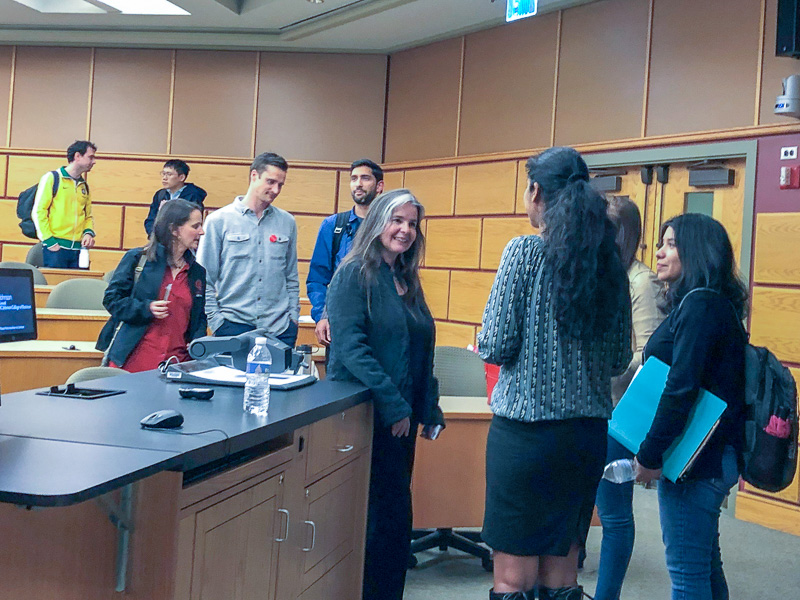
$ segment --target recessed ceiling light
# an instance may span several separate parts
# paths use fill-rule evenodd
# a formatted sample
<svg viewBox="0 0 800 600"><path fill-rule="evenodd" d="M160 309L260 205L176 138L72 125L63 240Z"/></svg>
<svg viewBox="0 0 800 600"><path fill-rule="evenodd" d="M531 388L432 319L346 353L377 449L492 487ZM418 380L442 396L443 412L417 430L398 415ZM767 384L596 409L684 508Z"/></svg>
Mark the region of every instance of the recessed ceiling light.
<svg viewBox="0 0 800 600"><path fill-rule="evenodd" d="M18 3L42 13L51 13L68 14L70 13L85 14L99 13L104 14L108 12L104 9L83 0L14 0Z"/></svg>
<svg viewBox="0 0 800 600"><path fill-rule="evenodd" d="M101 0L99 1L119 11L124 14L137 15L190 15L189 12L167 0Z"/></svg>
<svg viewBox="0 0 800 600"><path fill-rule="evenodd" d="M324 3L324 0L306 0L309 2L313 4L320 4Z"/></svg>

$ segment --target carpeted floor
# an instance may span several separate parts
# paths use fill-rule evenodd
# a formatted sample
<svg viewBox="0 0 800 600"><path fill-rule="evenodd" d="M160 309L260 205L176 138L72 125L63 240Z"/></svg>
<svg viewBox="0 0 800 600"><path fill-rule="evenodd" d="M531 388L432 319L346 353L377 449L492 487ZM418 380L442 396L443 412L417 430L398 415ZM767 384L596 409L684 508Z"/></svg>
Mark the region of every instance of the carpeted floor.
<svg viewBox="0 0 800 600"><path fill-rule="evenodd" d="M723 512L720 523L722 552L726 576L729 584L731 600L794 600L800 598L800 538L734 519L729 512ZM418 554L419 566L409 572L404 600L486 600L492 581L491 574L482 569L479 560L453 550L441 553L437 549ZM636 486L634 503L637 529L636 545L620 600L670 600L669 578L665 566L659 523L656 490L648 490ZM600 528L592 527L587 546L588 556L583 570L579 575L579 582L589 594L593 593L596 582L601 536Z"/></svg>

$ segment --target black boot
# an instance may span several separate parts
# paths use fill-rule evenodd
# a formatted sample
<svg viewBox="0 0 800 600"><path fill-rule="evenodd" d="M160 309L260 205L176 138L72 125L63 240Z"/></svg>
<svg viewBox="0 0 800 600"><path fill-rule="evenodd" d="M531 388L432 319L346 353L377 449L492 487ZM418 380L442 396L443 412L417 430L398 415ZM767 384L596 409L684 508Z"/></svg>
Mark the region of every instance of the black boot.
<svg viewBox="0 0 800 600"><path fill-rule="evenodd" d="M542 587L539 588L539 600L581 600L584 596L583 589L580 585L573 587L563 587L554 589L550 588Z"/></svg>
<svg viewBox="0 0 800 600"><path fill-rule="evenodd" d="M489 600L535 600L536 596L535 594L536 588L527 592L496 592L492 589L489 594Z"/></svg>

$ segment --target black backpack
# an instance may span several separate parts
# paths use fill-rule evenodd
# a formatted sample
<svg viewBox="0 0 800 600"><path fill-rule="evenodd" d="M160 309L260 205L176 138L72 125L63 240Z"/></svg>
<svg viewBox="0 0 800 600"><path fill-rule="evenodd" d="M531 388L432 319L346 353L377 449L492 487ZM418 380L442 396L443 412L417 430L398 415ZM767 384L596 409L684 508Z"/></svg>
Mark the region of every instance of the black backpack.
<svg viewBox="0 0 800 600"><path fill-rule="evenodd" d="M35 225L32 216L32 211L38 187L38 183L20 192L18 199L16 211L17 216L20 220L19 226L22 232L27 238L38 239ZM52 171L53 177L53 186L52 193L54 198L58 191L60 177L58 171Z"/></svg>
<svg viewBox="0 0 800 600"><path fill-rule="evenodd" d="M749 343L749 335L742 325L742 332L747 342L745 348L745 441L743 452L745 466L741 478L762 491L775 492L782 490L790 485L795 475L798 456L798 423L796 383L789 369L781 363L773 353L766 348L754 346ZM788 422L790 429L788 437L780 438L770 434L765 431L773 416ZM710 288L696 288L685 295L680 304L694 291L717 291Z"/></svg>

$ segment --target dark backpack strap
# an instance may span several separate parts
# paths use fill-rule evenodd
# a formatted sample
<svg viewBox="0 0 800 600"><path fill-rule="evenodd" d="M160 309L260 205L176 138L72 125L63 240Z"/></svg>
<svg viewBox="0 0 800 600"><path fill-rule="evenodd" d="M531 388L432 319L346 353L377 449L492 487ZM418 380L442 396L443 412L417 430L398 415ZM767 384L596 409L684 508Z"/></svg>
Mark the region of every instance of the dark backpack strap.
<svg viewBox="0 0 800 600"><path fill-rule="evenodd" d="M53 176L53 180L52 195L54 199L57 194L60 182L60 175L58 171L52 171Z"/></svg>
<svg viewBox="0 0 800 600"><path fill-rule="evenodd" d="M350 216L351 211L347 211L337 213L332 238L330 262L331 272L335 271L336 261L336 257L341 246L341 241L343 236L348 229Z"/></svg>

